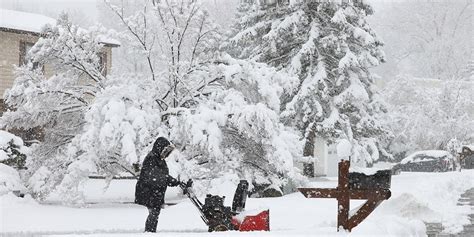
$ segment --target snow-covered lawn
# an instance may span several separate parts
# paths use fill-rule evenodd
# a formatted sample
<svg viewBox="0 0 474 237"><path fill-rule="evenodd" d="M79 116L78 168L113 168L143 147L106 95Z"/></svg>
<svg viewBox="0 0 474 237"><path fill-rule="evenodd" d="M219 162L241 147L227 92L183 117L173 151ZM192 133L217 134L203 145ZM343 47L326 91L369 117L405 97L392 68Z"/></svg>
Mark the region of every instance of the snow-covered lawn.
<svg viewBox="0 0 474 237"><path fill-rule="evenodd" d="M461 231L463 225L468 223L467 214L471 211L469 206L456 206L460 194L474 186L474 170L467 170L460 172L436 173L405 173L392 177L392 197L383 203L361 224L350 233L336 233L336 200L328 199L307 199L297 192L280 198L247 199L247 209L261 209L266 207L270 208L270 218L271 232L264 233L260 232L248 233L240 232L208 233L207 228L201 220L195 207L186 199L178 199L176 190L170 190L167 199L172 202L178 202L177 205L169 206L162 210L158 227L160 236L312 236L316 235L321 236L425 236L425 228L423 222L442 222L449 234ZM118 202L129 202L133 200L134 181L128 180L114 181L107 192L103 193L99 183L104 180L91 180L86 188L87 198L92 204L82 208L67 207L57 204L54 197L44 204L38 204L29 198L21 199L9 194L0 197L0 234L19 234L19 233L72 235L77 234L90 234L94 236L110 235L125 236L141 234L147 213L146 208L132 204L124 204ZM313 187L336 187L336 180L331 178L327 181L322 180L313 182ZM230 205L233 193L227 193L226 203ZM351 207L355 209L362 201L351 201Z"/></svg>

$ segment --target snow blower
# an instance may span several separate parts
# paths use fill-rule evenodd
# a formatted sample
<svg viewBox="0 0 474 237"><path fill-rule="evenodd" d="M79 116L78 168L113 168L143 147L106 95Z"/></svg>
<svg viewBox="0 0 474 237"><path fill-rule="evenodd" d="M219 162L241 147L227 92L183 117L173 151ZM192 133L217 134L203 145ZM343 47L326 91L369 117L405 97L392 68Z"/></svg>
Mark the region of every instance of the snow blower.
<svg viewBox="0 0 474 237"><path fill-rule="evenodd" d="M205 199L204 204L197 198L192 187L193 182L190 180L186 183L182 183L180 186L184 193L199 210L201 218L208 227L209 227L208 232L219 231L227 231L231 230L246 231L270 231L269 222L269 210L260 211L253 213L245 212L245 205L248 192L248 182L245 180L241 180L235 192L232 207L233 208L224 206L224 202L225 196L221 196L208 194Z"/></svg>

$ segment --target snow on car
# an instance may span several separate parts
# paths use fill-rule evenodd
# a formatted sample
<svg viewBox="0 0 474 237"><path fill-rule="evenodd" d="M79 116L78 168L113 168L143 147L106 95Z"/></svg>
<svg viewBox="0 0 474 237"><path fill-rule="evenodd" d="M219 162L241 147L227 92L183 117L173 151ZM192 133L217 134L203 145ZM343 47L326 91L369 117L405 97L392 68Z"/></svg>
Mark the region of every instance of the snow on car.
<svg viewBox="0 0 474 237"><path fill-rule="evenodd" d="M455 166L454 158L448 151L440 150L425 150L423 151L419 151L412 154L401 160L397 167L403 171L410 171L433 172L444 172L456 169Z"/></svg>

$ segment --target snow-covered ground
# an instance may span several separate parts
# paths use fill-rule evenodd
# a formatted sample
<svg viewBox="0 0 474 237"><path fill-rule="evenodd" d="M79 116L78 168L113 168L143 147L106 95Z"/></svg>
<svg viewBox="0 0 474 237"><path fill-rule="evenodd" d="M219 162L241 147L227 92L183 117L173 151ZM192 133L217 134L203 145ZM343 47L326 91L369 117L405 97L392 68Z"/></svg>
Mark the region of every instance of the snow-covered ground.
<svg viewBox="0 0 474 237"><path fill-rule="evenodd" d="M207 228L201 220L195 207L187 200L179 197L176 189L170 189L166 200L179 203L177 205L169 206L162 210L158 226L159 236L315 236L383 236L425 236L425 228L423 222L442 222L449 234L461 231L463 225L468 223L468 215L470 207L456 205L460 194L474 186L474 170L465 170L461 172L435 173L405 173L392 177L392 197L383 203L361 224L350 233L336 233L336 199L306 199L298 192L279 198L247 199L247 210L269 208L271 232L258 232L248 233L240 232L208 233ZM39 204L28 198L21 199L9 194L0 197L0 235L35 234L49 234L66 235L89 234L93 236L128 236L142 233L147 212L146 208L129 203L133 201L134 180L122 180L114 181L106 192L102 191L102 180L91 180L85 189L90 204L86 207L78 208L62 206L55 201L55 197L50 198L46 203ZM313 187L336 187L336 179L313 181ZM226 205L230 205L233 193L229 193L230 188L225 188L220 194L226 194ZM353 200L350 207L354 208L363 202Z"/></svg>

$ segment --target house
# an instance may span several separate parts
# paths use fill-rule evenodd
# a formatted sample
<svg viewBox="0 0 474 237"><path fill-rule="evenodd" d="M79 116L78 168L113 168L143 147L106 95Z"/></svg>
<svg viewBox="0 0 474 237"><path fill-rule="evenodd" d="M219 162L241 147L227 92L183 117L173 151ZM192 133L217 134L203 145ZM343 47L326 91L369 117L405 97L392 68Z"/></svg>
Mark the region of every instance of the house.
<svg viewBox="0 0 474 237"><path fill-rule="evenodd" d="M11 88L15 79L14 74L14 70L15 66L19 66L25 63L25 59L28 52L41 36L41 31L44 26L48 24L52 25L56 25L56 20L52 18L42 15L12 10L0 9L0 92L2 97L6 89ZM105 46L101 55L100 55L102 67L104 69L103 73L106 74L110 71L112 63L112 48L117 47L121 44L113 39L104 39L103 42ZM46 75L55 75L52 67L45 64L43 69ZM0 102L2 112L4 110L3 98Z"/></svg>

